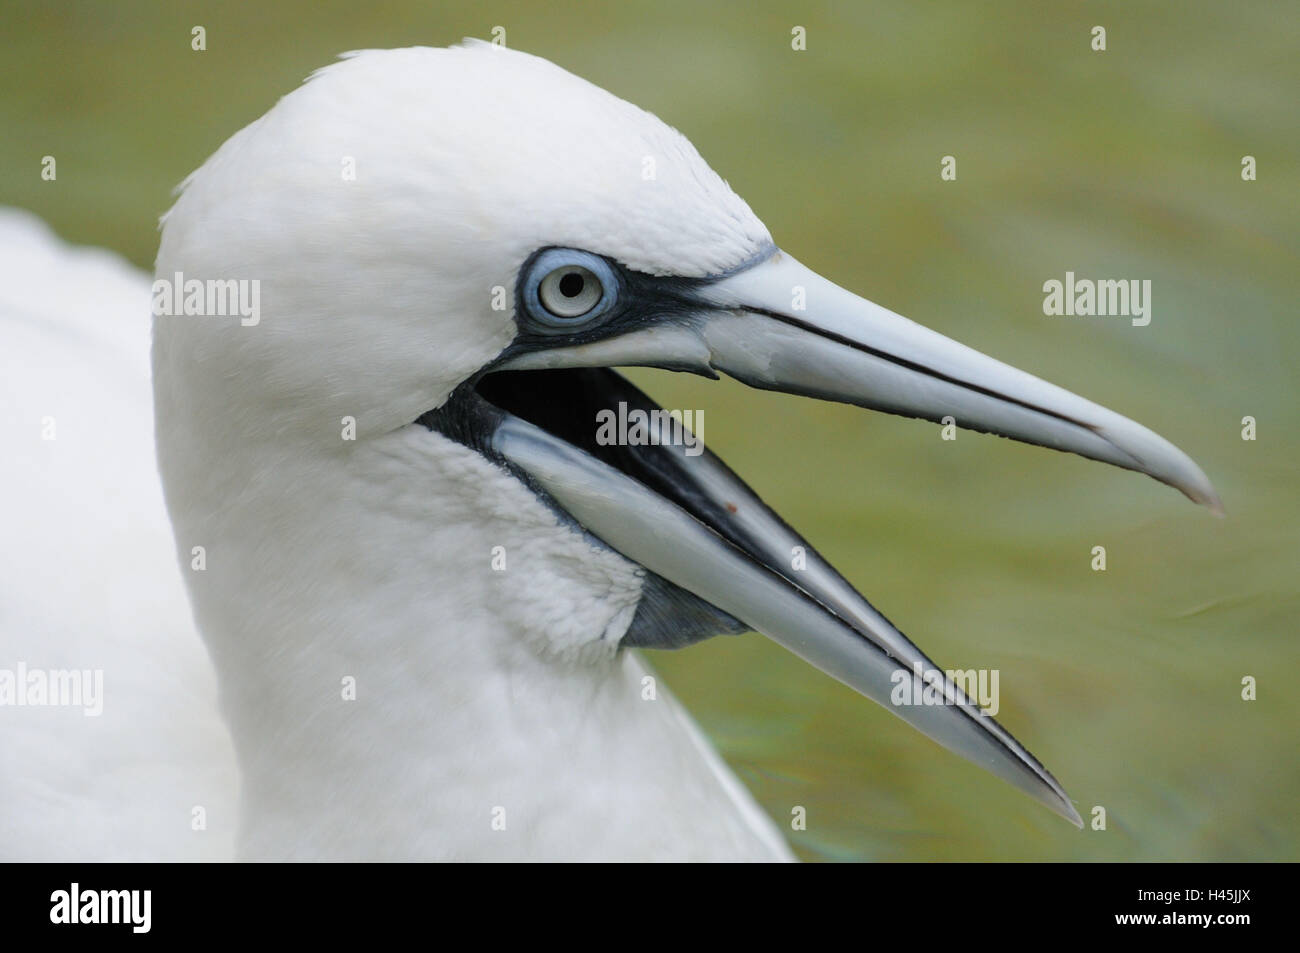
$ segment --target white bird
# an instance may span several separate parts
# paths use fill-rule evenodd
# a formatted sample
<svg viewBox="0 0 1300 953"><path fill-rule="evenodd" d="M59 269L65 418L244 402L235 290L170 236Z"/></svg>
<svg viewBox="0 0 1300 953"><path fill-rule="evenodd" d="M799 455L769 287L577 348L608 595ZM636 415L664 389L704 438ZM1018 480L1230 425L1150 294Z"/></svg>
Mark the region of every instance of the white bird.
<svg viewBox="0 0 1300 953"><path fill-rule="evenodd" d="M29 666L104 670L103 716L36 708L3 710L0 852L11 857L148 857L522 859L790 859L787 843L664 688L647 701L637 647L678 647L719 632L761 631L1077 824L1080 818L1059 784L1020 744L973 703L711 453L694 456L682 444L608 445L597 438L601 410L657 408L609 367L639 365L704 374L999 433L1147 473L1217 509L1215 491L1190 458L1139 424L953 342L829 283L778 249L760 221L681 135L656 118L539 58L475 42L453 48L357 52L324 69L231 139L190 179L165 219L154 284L101 254L67 251L26 219L0 218L8 445L23 458L7 494L13 513L4 585L6 647ZM916 667L942 684L947 706L892 706L893 677ZM172 543L151 458L145 348L151 302L157 451ZM183 604L182 577L212 669Z"/></svg>

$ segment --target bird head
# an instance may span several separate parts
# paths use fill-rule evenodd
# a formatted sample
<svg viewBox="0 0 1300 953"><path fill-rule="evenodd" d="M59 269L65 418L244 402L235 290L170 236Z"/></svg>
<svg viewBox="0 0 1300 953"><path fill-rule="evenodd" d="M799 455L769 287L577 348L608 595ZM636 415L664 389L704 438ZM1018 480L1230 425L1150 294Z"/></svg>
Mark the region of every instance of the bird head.
<svg viewBox="0 0 1300 953"><path fill-rule="evenodd" d="M229 455L255 444L315 454L322 467L341 466L370 440L401 431L470 448L528 487L569 527L640 566L645 580L637 612L615 639L624 645L677 646L717 631L758 630L1077 823L1079 818L1055 780L711 453L665 439L611 443L598 433L602 413L640 411L659 428L672 426L653 403L610 368L635 365L735 378L747 384L995 433L1143 472L1214 508L1218 497L1200 469L1172 444L1135 422L921 327L828 281L779 248L762 223L680 134L653 116L539 58L482 43L462 47L361 52L323 70L228 142L190 179L165 222L156 271L165 297L167 281L257 280L259 313L160 317L155 323L155 372L160 442L173 512L189 463L167 445ZM916 671L935 679L951 704L936 708L891 704L897 674ZM354 420L355 440L340 440L340 420Z"/></svg>

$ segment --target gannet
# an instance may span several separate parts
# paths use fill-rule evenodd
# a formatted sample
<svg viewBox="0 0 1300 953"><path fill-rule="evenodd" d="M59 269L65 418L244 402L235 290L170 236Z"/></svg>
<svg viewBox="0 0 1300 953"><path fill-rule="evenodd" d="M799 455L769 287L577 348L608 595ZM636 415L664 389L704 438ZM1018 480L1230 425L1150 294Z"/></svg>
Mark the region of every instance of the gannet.
<svg viewBox="0 0 1300 953"><path fill-rule="evenodd" d="M13 289L58 279L80 296L47 321L13 300L0 313L25 334L26 355L6 349L29 432L44 414L59 420L59 438L33 452L18 540L36 554L5 589L23 608L18 646L30 664L106 667L102 720L24 715L29 742L4 768L6 856L305 858L790 860L786 841L663 685L647 699L648 671L636 648L679 648L716 634L753 630L772 639L1077 825L1080 816L1058 781L712 454L669 442L598 441L601 411L658 409L613 367L678 370L1007 436L1145 473L1218 510L1216 491L1191 458L1140 424L941 336L833 284L796 260L677 130L540 57L472 41L458 47L356 52L323 69L228 141L187 181L163 223L154 283L34 238L31 223L8 223L32 248L8 269ZM171 306L175 283L257 282L258 313ZM947 705L892 705L897 672L939 678ZM157 477L151 472L143 330L150 304ZM81 524L60 536L49 520L65 492ZM69 468L95 474L108 492L77 498ZM182 579L210 666L183 608Z"/></svg>

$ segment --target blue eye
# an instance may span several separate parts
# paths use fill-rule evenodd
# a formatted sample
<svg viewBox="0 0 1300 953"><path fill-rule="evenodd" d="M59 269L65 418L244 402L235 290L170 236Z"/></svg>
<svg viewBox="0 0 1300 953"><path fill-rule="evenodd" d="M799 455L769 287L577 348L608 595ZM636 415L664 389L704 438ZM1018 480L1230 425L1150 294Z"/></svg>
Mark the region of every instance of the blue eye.
<svg viewBox="0 0 1300 953"><path fill-rule="evenodd" d="M533 260L524 283L523 300L530 317L549 328L568 329L588 324L608 312L617 297L618 281L614 271L604 259L590 253L572 249L551 248L541 253Z"/></svg>

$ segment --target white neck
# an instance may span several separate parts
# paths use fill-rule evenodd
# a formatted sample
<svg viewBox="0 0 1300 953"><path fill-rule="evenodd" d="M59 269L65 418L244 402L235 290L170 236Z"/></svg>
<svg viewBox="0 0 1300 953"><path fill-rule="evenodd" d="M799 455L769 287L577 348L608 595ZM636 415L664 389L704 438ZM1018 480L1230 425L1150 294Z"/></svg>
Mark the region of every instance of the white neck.
<svg viewBox="0 0 1300 953"><path fill-rule="evenodd" d="M770 858L788 855L780 837L661 684L649 701L643 666L634 653L614 651L635 611L641 583L637 567L567 527L524 485L474 452L414 425L335 454L282 454L251 469L246 454L213 455L196 467L197 443L162 453L164 475L170 459L185 461L186 473L171 475L168 497L184 561L196 544L206 548L207 569L187 573L198 620L218 668L224 706L237 745L242 778L241 853L256 858ZM493 570L494 547L504 547L505 571Z"/></svg>

